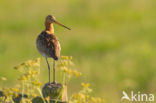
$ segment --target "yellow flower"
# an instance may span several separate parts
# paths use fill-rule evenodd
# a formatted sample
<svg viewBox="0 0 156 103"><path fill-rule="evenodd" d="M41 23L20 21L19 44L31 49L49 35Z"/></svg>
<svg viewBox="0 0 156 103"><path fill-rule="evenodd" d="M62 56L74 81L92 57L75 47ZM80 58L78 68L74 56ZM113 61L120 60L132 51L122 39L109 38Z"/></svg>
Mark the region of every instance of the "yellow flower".
<svg viewBox="0 0 156 103"><path fill-rule="evenodd" d="M72 75L73 71L72 70L65 67L62 68L63 72L67 73L68 75Z"/></svg>
<svg viewBox="0 0 156 103"><path fill-rule="evenodd" d="M27 80L26 76L22 76L17 80L23 81Z"/></svg>
<svg viewBox="0 0 156 103"><path fill-rule="evenodd" d="M34 98L34 97L38 96L34 93L33 92L30 96Z"/></svg>
<svg viewBox="0 0 156 103"><path fill-rule="evenodd" d="M29 74L25 74L25 76L28 80L29 79L33 76Z"/></svg>
<svg viewBox="0 0 156 103"><path fill-rule="evenodd" d="M19 92L19 89L15 88L11 88L10 87L11 91L15 92Z"/></svg>
<svg viewBox="0 0 156 103"><path fill-rule="evenodd" d="M69 64L70 66L74 66L74 64L70 59Z"/></svg>
<svg viewBox="0 0 156 103"><path fill-rule="evenodd" d="M99 97L91 97L91 101L93 101L95 103L105 103L105 101Z"/></svg>
<svg viewBox="0 0 156 103"><path fill-rule="evenodd" d="M91 100L96 103L97 101L98 100L94 97L91 97Z"/></svg>
<svg viewBox="0 0 156 103"><path fill-rule="evenodd" d="M61 56L61 59L68 60L68 56Z"/></svg>
<svg viewBox="0 0 156 103"><path fill-rule="evenodd" d="M82 93L78 93L78 98L81 99L85 99L85 95Z"/></svg>
<svg viewBox="0 0 156 103"><path fill-rule="evenodd" d="M12 93L14 92L10 91L9 90L8 95L12 96L14 94Z"/></svg>
<svg viewBox="0 0 156 103"><path fill-rule="evenodd" d="M69 60L72 60L72 56L69 56Z"/></svg>
<svg viewBox="0 0 156 103"><path fill-rule="evenodd" d="M69 75L72 75L73 71L72 73L72 70L69 69L65 72Z"/></svg>
<svg viewBox="0 0 156 103"><path fill-rule="evenodd" d="M35 67L40 67L40 63L32 62L31 65Z"/></svg>
<svg viewBox="0 0 156 103"><path fill-rule="evenodd" d="M15 99L16 98L19 96L16 92L14 95Z"/></svg>
<svg viewBox="0 0 156 103"><path fill-rule="evenodd" d="M40 58L36 58L35 61L36 63L40 63Z"/></svg>
<svg viewBox="0 0 156 103"><path fill-rule="evenodd" d="M49 103L50 101L50 97L49 96L44 99Z"/></svg>
<svg viewBox="0 0 156 103"><path fill-rule="evenodd" d="M30 75L32 75L33 74L32 70L29 70L28 73Z"/></svg>
<svg viewBox="0 0 156 103"><path fill-rule="evenodd" d="M5 77L1 77L2 82L3 81L6 81L8 79Z"/></svg>
<svg viewBox="0 0 156 103"><path fill-rule="evenodd" d="M62 61L60 65L63 66L68 66L68 61Z"/></svg>
<svg viewBox="0 0 156 103"><path fill-rule="evenodd" d="M77 77L81 76L83 74L75 70L73 70L74 75Z"/></svg>
<svg viewBox="0 0 156 103"><path fill-rule="evenodd" d="M37 75L38 73L38 71L32 71L34 75Z"/></svg>
<svg viewBox="0 0 156 103"><path fill-rule="evenodd" d="M81 83L81 86L85 88L87 88L91 85L88 83Z"/></svg>
<svg viewBox="0 0 156 103"><path fill-rule="evenodd" d="M38 59L33 60L31 64L32 64L32 66L40 67L40 58L36 58Z"/></svg>
<svg viewBox="0 0 156 103"><path fill-rule="evenodd" d="M89 99L91 97L88 95L86 95L86 99Z"/></svg>
<svg viewBox="0 0 156 103"><path fill-rule="evenodd" d="M62 68L61 68L63 72L67 72L68 70L68 68L64 67Z"/></svg>
<svg viewBox="0 0 156 103"><path fill-rule="evenodd" d="M27 67L31 67L32 65L32 60L29 60L25 62L24 63L23 65Z"/></svg>
<svg viewBox="0 0 156 103"><path fill-rule="evenodd" d="M4 88L3 91L4 95L7 96L12 96L13 94L13 90L12 92L10 88Z"/></svg>
<svg viewBox="0 0 156 103"><path fill-rule="evenodd" d="M86 96L82 93L79 93L72 95L72 98L77 99L84 99L85 97Z"/></svg>
<svg viewBox="0 0 156 103"><path fill-rule="evenodd" d="M34 81L31 83L35 86L41 86L43 84L37 80L35 81Z"/></svg>
<svg viewBox="0 0 156 103"><path fill-rule="evenodd" d="M68 61L64 60L62 61L57 65L60 67L64 67L68 66Z"/></svg>

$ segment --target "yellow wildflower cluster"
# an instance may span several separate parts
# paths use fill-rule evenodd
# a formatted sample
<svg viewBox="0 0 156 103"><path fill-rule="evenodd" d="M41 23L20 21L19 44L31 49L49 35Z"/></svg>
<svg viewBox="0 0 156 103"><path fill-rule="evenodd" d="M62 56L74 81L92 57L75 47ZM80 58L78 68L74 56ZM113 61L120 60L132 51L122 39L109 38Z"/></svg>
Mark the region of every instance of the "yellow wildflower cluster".
<svg viewBox="0 0 156 103"><path fill-rule="evenodd" d="M5 96L12 96L13 94L13 92L9 89L11 88L3 88L3 92Z"/></svg>
<svg viewBox="0 0 156 103"><path fill-rule="evenodd" d="M29 68L36 67L40 67L40 58L38 58L34 60L29 60L14 67L14 69L17 69L18 70L22 68Z"/></svg>
<svg viewBox="0 0 156 103"><path fill-rule="evenodd" d="M19 93L19 89L17 88L10 88L10 90L17 93L18 91Z"/></svg>
<svg viewBox="0 0 156 103"><path fill-rule="evenodd" d="M65 67L64 67L62 68L61 68L63 72L67 74L68 75L75 75L77 77L81 76L83 74L81 73L76 70L69 69Z"/></svg>
<svg viewBox="0 0 156 103"><path fill-rule="evenodd" d="M30 96L27 97L30 98L25 100L27 101L31 101L31 99L35 97L36 95L37 97L37 90L39 95L40 93L40 86L43 84L38 80L38 76L40 72L40 58L36 58L38 59L31 60L25 61L27 62L22 63L15 67L15 69L21 72L22 74L18 79L21 83L21 92L22 94L26 94Z"/></svg>
<svg viewBox="0 0 156 103"><path fill-rule="evenodd" d="M102 99L99 97L91 97L91 101L94 103L105 103L104 99Z"/></svg>
<svg viewBox="0 0 156 103"><path fill-rule="evenodd" d="M58 64L58 67L64 67L68 66L68 61L66 60L62 60L64 61L60 60L62 61Z"/></svg>
<svg viewBox="0 0 156 103"><path fill-rule="evenodd" d="M72 56L61 56L61 59L64 60L72 60Z"/></svg>
<svg viewBox="0 0 156 103"><path fill-rule="evenodd" d="M38 75L40 73L38 71L34 70L30 70L21 76L20 77L18 80L23 81L28 80Z"/></svg>
<svg viewBox="0 0 156 103"><path fill-rule="evenodd" d="M72 69L74 65L74 63L72 61L72 56L61 56L61 58L57 65L63 73L63 83L65 83L66 84L69 80L71 77L71 76L75 76L78 77L82 75L83 74L79 72L75 69Z"/></svg>
<svg viewBox="0 0 156 103"><path fill-rule="evenodd" d="M72 95L72 97L69 102L70 103L105 103L105 101L99 97L93 97L88 94L93 90L89 88L90 84L88 83L83 83L80 85L84 88L79 92L77 93Z"/></svg>
<svg viewBox="0 0 156 103"><path fill-rule="evenodd" d="M13 88L3 88L2 91L7 98L6 101L8 103L13 103L13 97L16 98L20 95L22 94L24 97L24 95L28 96L26 98L22 97L21 102L22 103L31 103L33 98L41 96L44 101L45 99L48 103L50 102L50 98L49 96L45 98L43 96L40 88L42 84L38 79L38 76L40 72L40 59L38 58L34 60L29 60L16 66L15 69L21 72L23 74L17 79L21 82L19 84L15 84L17 85ZM82 89L77 93L72 95L72 96L69 101L69 103L105 103L104 100L98 97L94 97L89 94L93 91L92 90L89 83L81 83ZM57 63L57 67L61 69L56 69L60 71L63 78L62 80L65 85L73 75L77 77L81 76L83 74L74 69L73 68L74 63L72 61L72 56L62 56L59 63L58 61ZM8 80L4 77L1 77L2 82ZM3 98L0 98L0 102L3 101L4 101L5 97L3 95ZM63 89L66 91L68 90Z"/></svg>
<svg viewBox="0 0 156 103"><path fill-rule="evenodd" d="M83 74L77 71L78 70L73 70L73 74L77 77L81 76Z"/></svg>
<svg viewBox="0 0 156 103"><path fill-rule="evenodd" d="M23 73L18 79L20 81L27 81L33 79L35 79L39 73L40 71L39 66L40 68L40 58L36 58L38 59L31 60L27 60L27 61L16 66L15 69L18 70Z"/></svg>
<svg viewBox="0 0 156 103"><path fill-rule="evenodd" d="M35 86L41 86L43 84L37 80L36 80L31 83Z"/></svg>
<svg viewBox="0 0 156 103"><path fill-rule="evenodd" d="M72 56L61 56L61 59L58 65L58 67L62 69L64 73L65 72L69 74L72 74L73 73L78 75L79 72L75 70L69 69L70 67L71 69L74 64L72 61Z"/></svg>
<svg viewBox="0 0 156 103"><path fill-rule="evenodd" d="M18 95L19 89L17 88L3 88L3 94L8 97L8 96L12 96L17 97Z"/></svg>
<svg viewBox="0 0 156 103"><path fill-rule="evenodd" d="M84 88L88 88L90 85L90 83L81 83L81 86Z"/></svg>
<svg viewBox="0 0 156 103"><path fill-rule="evenodd" d="M40 58L38 58L34 60L29 60L21 64L22 65L26 66L27 67L39 67L40 65Z"/></svg>

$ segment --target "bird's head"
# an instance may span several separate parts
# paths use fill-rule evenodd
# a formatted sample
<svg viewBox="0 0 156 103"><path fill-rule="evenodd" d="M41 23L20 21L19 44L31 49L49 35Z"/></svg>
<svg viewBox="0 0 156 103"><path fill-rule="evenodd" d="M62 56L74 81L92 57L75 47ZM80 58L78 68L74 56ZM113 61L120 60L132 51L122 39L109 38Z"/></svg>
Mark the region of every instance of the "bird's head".
<svg viewBox="0 0 156 103"><path fill-rule="evenodd" d="M56 20L54 16L50 15L49 14L46 18L45 23L49 24L54 23L66 28L66 29L71 30L70 28L62 24L57 21Z"/></svg>

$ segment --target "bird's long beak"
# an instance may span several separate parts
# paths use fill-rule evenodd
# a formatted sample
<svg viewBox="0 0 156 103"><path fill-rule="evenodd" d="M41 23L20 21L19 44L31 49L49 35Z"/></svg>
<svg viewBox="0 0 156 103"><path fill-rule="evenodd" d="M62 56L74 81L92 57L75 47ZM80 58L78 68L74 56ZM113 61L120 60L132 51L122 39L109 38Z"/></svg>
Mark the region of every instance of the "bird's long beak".
<svg viewBox="0 0 156 103"><path fill-rule="evenodd" d="M67 28L65 29L72 30L70 28L62 24L57 21L55 21L53 22L61 26Z"/></svg>

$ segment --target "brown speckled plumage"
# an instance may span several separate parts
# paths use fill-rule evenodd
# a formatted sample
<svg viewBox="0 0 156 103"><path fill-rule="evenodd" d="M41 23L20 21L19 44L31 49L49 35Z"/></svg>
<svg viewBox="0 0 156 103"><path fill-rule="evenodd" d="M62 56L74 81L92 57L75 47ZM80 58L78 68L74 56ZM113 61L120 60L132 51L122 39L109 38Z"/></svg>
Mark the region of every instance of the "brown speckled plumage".
<svg viewBox="0 0 156 103"><path fill-rule="evenodd" d="M50 57L54 59L54 60L58 60L60 56L60 51L61 49L60 44L55 35L53 34L49 34L48 32L44 31L42 32L41 33L38 37L37 40L37 47L40 53L45 57Z"/></svg>

